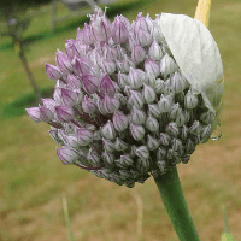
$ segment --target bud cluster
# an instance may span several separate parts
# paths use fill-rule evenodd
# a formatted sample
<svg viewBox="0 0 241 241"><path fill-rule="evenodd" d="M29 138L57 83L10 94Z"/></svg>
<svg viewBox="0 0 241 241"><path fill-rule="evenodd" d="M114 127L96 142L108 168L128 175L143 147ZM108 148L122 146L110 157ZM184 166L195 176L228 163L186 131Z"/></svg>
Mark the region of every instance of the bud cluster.
<svg viewBox="0 0 241 241"><path fill-rule="evenodd" d="M94 14L89 16L90 24L85 24L83 30L77 29L77 35L76 40L67 40L65 46L66 54L58 50L57 54L57 66L46 64L47 75L51 80L56 81L53 99L43 99L43 106L26 108L31 118L38 122L46 122L52 126L49 134L61 147L57 148L58 157L65 164L74 164L93 173L94 175L105 178L120 185L124 184L128 187L134 187L135 182L143 183L150 177L149 172L154 176L165 174L166 170L171 169L178 163L187 163L196 146L201 142L206 142L211 136L211 125L215 116L202 103L202 97L193 93L190 84L182 74L166 43L158 22L158 17L153 21L148 15L145 19L140 12L135 21L131 24L128 19L121 15L116 17L112 24L102 12L100 8L96 7Z"/></svg>

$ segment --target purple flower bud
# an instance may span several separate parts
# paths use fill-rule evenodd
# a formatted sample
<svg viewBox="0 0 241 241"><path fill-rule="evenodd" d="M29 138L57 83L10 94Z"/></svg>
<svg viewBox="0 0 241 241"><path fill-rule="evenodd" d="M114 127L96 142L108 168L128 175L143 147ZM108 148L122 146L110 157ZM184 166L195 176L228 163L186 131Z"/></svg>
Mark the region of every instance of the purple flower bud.
<svg viewBox="0 0 241 241"><path fill-rule="evenodd" d="M155 82L156 82L154 74L148 71L146 72L145 73L145 77L144 82L149 86L153 88L155 88L156 84Z"/></svg>
<svg viewBox="0 0 241 241"><path fill-rule="evenodd" d="M144 103L143 102L143 96L142 98L141 93L137 92L138 91L132 90L130 89L129 91L130 95L128 100L128 104L130 108L133 106L135 106L140 109L141 109Z"/></svg>
<svg viewBox="0 0 241 241"><path fill-rule="evenodd" d="M46 64L46 73L48 77L49 78L54 81L55 81L61 78L62 77L62 73L59 68L59 67L48 64Z"/></svg>
<svg viewBox="0 0 241 241"><path fill-rule="evenodd" d="M151 115L155 118L159 118L159 117L161 113L158 105L156 104L151 104L153 105L149 104L148 105L148 111L149 115Z"/></svg>
<svg viewBox="0 0 241 241"><path fill-rule="evenodd" d="M157 61L158 61L162 58L163 54L161 49L159 45L157 40L153 40L151 47L149 47L149 49L148 53L149 57Z"/></svg>
<svg viewBox="0 0 241 241"><path fill-rule="evenodd" d="M131 50L131 58L137 65L141 63L146 57L146 51L140 46L135 44L133 48Z"/></svg>
<svg viewBox="0 0 241 241"><path fill-rule="evenodd" d="M91 71L92 64L89 59L88 59L84 57L80 57L82 58L77 58L73 59L72 64L74 73L78 76L83 75L89 75L90 73L90 69Z"/></svg>
<svg viewBox="0 0 241 241"><path fill-rule="evenodd" d="M193 135L198 136L200 134L201 130L201 125L199 121L197 120L195 120L191 127L189 129L189 133Z"/></svg>
<svg viewBox="0 0 241 241"><path fill-rule="evenodd" d="M129 36L128 30L129 24L130 26L129 20L121 15L114 18L114 22L112 24L112 35L113 41L117 44L124 43L124 42L128 41L128 34Z"/></svg>
<svg viewBox="0 0 241 241"><path fill-rule="evenodd" d="M77 148L81 146L78 141L76 136L72 135L66 135L65 138L65 145L70 147Z"/></svg>
<svg viewBox="0 0 241 241"><path fill-rule="evenodd" d="M90 165L95 166L99 166L100 164L100 155L91 147L90 147L87 155L87 159L90 163Z"/></svg>
<svg viewBox="0 0 241 241"><path fill-rule="evenodd" d="M68 75L67 78L67 83L71 89L79 89L81 88L81 84L80 79L79 79L74 75Z"/></svg>
<svg viewBox="0 0 241 241"><path fill-rule="evenodd" d="M115 98L110 98L109 95L105 94L104 100L103 105L104 103L104 108L107 113L112 113L117 110L118 110L118 109L120 105L119 101L118 99L114 97Z"/></svg>
<svg viewBox="0 0 241 241"><path fill-rule="evenodd" d="M73 39L69 40L66 40L65 46L65 50L67 55L70 59L73 59L75 56L77 52L76 49L75 44L75 40L71 40Z"/></svg>
<svg viewBox="0 0 241 241"><path fill-rule="evenodd" d="M171 107L170 113L170 117L169 115L170 119L174 120L178 117L182 115L182 108L181 108L179 103L176 104Z"/></svg>
<svg viewBox="0 0 241 241"><path fill-rule="evenodd" d="M128 73L130 69L130 67L131 65L134 69L135 67L135 63L126 55L128 54L124 54L124 59L120 61L117 60L117 66L120 72L123 73Z"/></svg>
<svg viewBox="0 0 241 241"><path fill-rule="evenodd" d="M84 95L83 102L82 100L82 105L83 111L86 113L90 113L88 114L93 113L96 111L96 105L94 101L89 99L88 96L89 95Z"/></svg>
<svg viewBox="0 0 241 241"><path fill-rule="evenodd" d="M155 92L153 88L149 86L144 83L143 84L142 94L145 99L146 103L150 104L154 102L153 101L155 100Z"/></svg>
<svg viewBox="0 0 241 241"><path fill-rule="evenodd" d="M145 135L146 131L145 130L142 126L143 125L136 125L132 123L130 123L130 128L131 134L137 142L138 141L142 140L142 139Z"/></svg>
<svg viewBox="0 0 241 241"><path fill-rule="evenodd" d="M105 46L104 51L104 55L105 59L109 60L110 61L114 61L118 59L119 58L118 53L116 49L116 48L108 46Z"/></svg>
<svg viewBox="0 0 241 241"><path fill-rule="evenodd" d="M187 140L189 132L188 129L189 128L185 125L183 125L181 133L181 139L183 140Z"/></svg>
<svg viewBox="0 0 241 241"><path fill-rule="evenodd" d="M165 160L166 158L166 148L164 147L159 147L157 153L157 160Z"/></svg>
<svg viewBox="0 0 241 241"><path fill-rule="evenodd" d="M155 138L148 134L147 137L147 147L151 150L153 150L159 147L159 140L155 139Z"/></svg>
<svg viewBox="0 0 241 241"><path fill-rule="evenodd" d="M77 29L76 42L81 42L79 43L83 44L83 33L81 29L80 28L79 26Z"/></svg>
<svg viewBox="0 0 241 241"><path fill-rule="evenodd" d="M89 94L93 94L98 92L99 88L99 82L100 84L99 78L93 75L83 75L81 76L82 88L85 89L83 90Z"/></svg>
<svg viewBox="0 0 241 241"><path fill-rule="evenodd" d="M154 132L159 130L159 125L158 120L150 116L149 116L146 121L146 128L149 130Z"/></svg>
<svg viewBox="0 0 241 241"><path fill-rule="evenodd" d="M162 94L161 94L159 102L158 100L158 105L161 113L163 113L170 112L172 105L172 97L171 95L167 96L165 96Z"/></svg>
<svg viewBox="0 0 241 241"><path fill-rule="evenodd" d="M155 87L154 88L156 93L159 94L164 94L165 82L159 78L158 78L155 83Z"/></svg>
<svg viewBox="0 0 241 241"><path fill-rule="evenodd" d="M54 114L51 110L44 106L40 106L39 104L40 116L42 121L43 120L45 122L51 122L54 116Z"/></svg>
<svg viewBox="0 0 241 241"><path fill-rule="evenodd" d="M124 74L120 74L120 70L118 73L118 82L119 86L123 89L125 88L125 86L129 85L129 76Z"/></svg>
<svg viewBox="0 0 241 241"><path fill-rule="evenodd" d="M146 20L147 25L149 33L150 31L151 33L151 31L153 28L153 21L151 17L150 18L148 13L147 12L147 17L145 18Z"/></svg>
<svg viewBox="0 0 241 241"><path fill-rule="evenodd" d="M123 112L119 111L115 111L113 114L113 123L114 127L116 130L121 132L128 128L128 117L125 116Z"/></svg>
<svg viewBox="0 0 241 241"><path fill-rule="evenodd" d="M62 162L64 164L71 164L76 160L80 158L80 156L76 150L76 149L69 147L60 147L62 148L57 147L57 154L59 158Z"/></svg>
<svg viewBox="0 0 241 241"><path fill-rule="evenodd" d="M69 106L73 106L77 104L77 100L82 100L82 93L80 93L74 92L68 89L64 88L60 88L61 98L63 102L64 105Z"/></svg>
<svg viewBox="0 0 241 241"><path fill-rule="evenodd" d="M116 137L116 130L115 132L114 127L111 121L109 119L106 124L105 123L104 127L101 128L101 133L106 139L111 140L115 139Z"/></svg>
<svg viewBox="0 0 241 241"><path fill-rule="evenodd" d="M143 83L145 80L145 72L139 69L135 69L131 66L130 65L129 78L129 85L132 89L136 89L141 88Z"/></svg>
<svg viewBox="0 0 241 241"><path fill-rule="evenodd" d="M83 41L86 45L93 44L96 40L96 38L93 32L93 26L89 25L86 23L84 23L84 27L82 32L83 34Z"/></svg>
<svg viewBox="0 0 241 241"><path fill-rule="evenodd" d="M62 122L66 122L67 123L71 121L71 119L75 118L74 117L74 113L71 107L63 106L55 106L55 111L57 112L57 116L60 121Z"/></svg>
<svg viewBox="0 0 241 241"><path fill-rule="evenodd" d="M186 153L188 154L192 154L195 150L195 146L194 142L190 139L187 140L186 149Z"/></svg>
<svg viewBox="0 0 241 241"><path fill-rule="evenodd" d="M156 18L153 22L153 27L151 33L151 35L154 37L152 38L156 40L160 43L164 41L165 39L165 38L162 32L161 31L160 25L159 22L159 18Z"/></svg>
<svg viewBox="0 0 241 241"><path fill-rule="evenodd" d="M138 33L136 33L135 37L136 41L141 47L145 47L150 45L152 41L152 35L149 34L148 31L143 31L145 30L140 29Z"/></svg>
<svg viewBox="0 0 241 241"><path fill-rule="evenodd" d="M180 72L178 71L176 71L175 74L171 75L171 80L170 78L172 92L175 93L182 93L185 88L187 88L186 82L183 78Z"/></svg>
<svg viewBox="0 0 241 241"><path fill-rule="evenodd" d="M144 111L143 113L143 111L139 109L134 106L133 107L130 114L130 119L133 124L138 124L136 125L144 124L146 120L146 115Z"/></svg>
<svg viewBox="0 0 241 241"><path fill-rule="evenodd" d="M173 59L167 54L165 54L164 58L160 60L160 71L162 75L166 78L169 75L175 72L178 68L177 64L176 64L174 59Z"/></svg>
<svg viewBox="0 0 241 241"><path fill-rule="evenodd" d="M57 56L57 63L60 70L66 75L72 70L72 68L70 60L63 52L59 51L59 48L56 54Z"/></svg>
<svg viewBox="0 0 241 241"><path fill-rule="evenodd" d="M119 101L120 102L120 106L123 106L127 104L127 96L126 98L123 94L119 93L116 93L115 96Z"/></svg>
<svg viewBox="0 0 241 241"><path fill-rule="evenodd" d="M76 130L77 139L79 143L80 146L88 146L91 141L92 143L93 139L93 131L83 128L80 128Z"/></svg>
<svg viewBox="0 0 241 241"><path fill-rule="evenodd" d="M107 94L112 98L114 97L115 89L113 83L111 79L108 75L105 75L102 79L100 83L100 90L99 88L100 93L104 96L106 94Z"/></svg>
<svg viewBox="0 0 241 241"><path fill-rule="evenodd" d="M28 113L31 118L36 122L34 123L39 123L43 120L41 120L41 115L39 107L33 107L29 108L25 108L25 109Z"/></svg>
<svg viewBox="0 0 241 241"><path fill-rule="evenodd" d="M165 129L166 133L172 136L177 136L179 133L179 131L176 123L174 122L172 122L168 124L167 125Z"/></svg>
<svg viewBox="0 0 241 241"><path fill-rule="evenodd" d="M211 133L211 124L208 124L208 125L203 128L202 127L201 133L200 137L201 135L201 142L203 143L207 142L210 137Z"/></svg>
<svg viewBox="0 0 241 241"><path fill-rule="evenodd" d="M133 158L132 160L129 154L123 154L125 155L120 155L120 158L117 160L115 160L116 165L122 168L125 168L134 164Z"/></svg>
<svg viewBox="0 0 241 241"><path fill-rule="evenodd" d="M108 75L114 74L113 73L116 69L116 64L112 61L107 60L103 59L100 64L100 65L103 70L103 71L107 72Z"/></svg>
<svg viewBox="0 0 241 241"><path fill-rule="evenodd" d="M184 106L187 108L195 108L198 104L198 96L190 92L190 90L189 90L184 99Z"/></svg>
<svg viewBox="0 0 241 241"><path fill-rule="evenodd" d="M115 145L115 149L118 151L122 152L128 149L129 145L128 144L117 137L117 139L114 145Z"/></svg>
<svg viewBox="0 0 241 241"><path fill-rule="evenodd" d="M153 60L149 58L148 57L145 61L145 69L146 71L151 73L154 74L155 78L156 77L160 75L160 68L158 64Z"/></svg>
<svg viewBox="0 0 241 241"><path fill-rule="evenodd" d="M171 139L170 135L164 133L160 133L160 144L164 146L169 146Z"/></svg>
<svg viewBox="0 0 241 241"><path fill-rule="evenodd" d="M64 141L59 137L58 133L58 129L53 129L48 131L50 136L51 136L54 141L59 143L59 145L64 146Z"/></svg>
<svg viewBox="0 0 241 241"><path fill-rule="evenodd" d="M142 13L141 11L138 15L137 13L136 22L134 24L134 33L136 34L141 30L148 32L148 25L146 19L147 18L142 17Z"/></svg>
<svg viewBox="0 0 241 241"><path fill-rule="evenodd" d="M141 146L137 148L136 149L136 155L141 159L148 159L149 157L149 152L147 146Z"/></svg>

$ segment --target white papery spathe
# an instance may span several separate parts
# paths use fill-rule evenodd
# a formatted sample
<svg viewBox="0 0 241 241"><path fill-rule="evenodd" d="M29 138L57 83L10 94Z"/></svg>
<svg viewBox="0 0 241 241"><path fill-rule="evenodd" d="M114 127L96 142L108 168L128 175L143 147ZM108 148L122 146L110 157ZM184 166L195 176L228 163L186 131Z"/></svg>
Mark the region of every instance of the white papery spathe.
<svg viewBox="0 0 241 241"><path fill-rule="evenodd" d="M201 94L205 102L206 107L216 114L216 118L212 126L213 131L221 121L222 107L222 99L224 79L223 76L223 65L217 44L214 40L210 32L203 23L196 19L194 19L182 14L162 13L160 15L159 22L161 30L170 49L175 59L183 74L187 79L191 86L194 93Z"/></svg>

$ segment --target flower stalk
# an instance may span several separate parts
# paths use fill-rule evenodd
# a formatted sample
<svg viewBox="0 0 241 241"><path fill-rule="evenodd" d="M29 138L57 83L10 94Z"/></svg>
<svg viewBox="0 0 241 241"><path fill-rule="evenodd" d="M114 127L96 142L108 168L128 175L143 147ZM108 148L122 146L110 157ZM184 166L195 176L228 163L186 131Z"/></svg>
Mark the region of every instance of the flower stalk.
<svg viewBox="0 0 241 241"><path fill-rule="evenodd" d="M154 178L155 183L157 184L160 195L165 207L168 214L175 229L177 235L180 241L200 241L200 239L192 218L189 212L188 206L183 194L181 183L177 171L176 166L173 170L169 170L164 174Z"/></svg>

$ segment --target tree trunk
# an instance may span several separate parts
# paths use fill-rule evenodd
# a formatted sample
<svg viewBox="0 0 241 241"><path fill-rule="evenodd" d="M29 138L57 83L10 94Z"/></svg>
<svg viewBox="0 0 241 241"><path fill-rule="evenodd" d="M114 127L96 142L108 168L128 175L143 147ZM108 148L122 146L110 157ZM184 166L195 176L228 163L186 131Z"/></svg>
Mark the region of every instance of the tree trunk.
<svg viewBox="0 0 241 241"><path fill-rule="evenodd" d="M19 57L21 60L24 67L25 71L28 76L30 83L34 90L36 99L36 103L37 105L41 104L42 106L41 93L41 92L34 79L33 73L30 70L29 66L28 61L25 55L23 45L23 41L18 39L17 40L17 41L19 45Z"/></svg>
<svg viewBox="0 0 241 241"><path fill-rule="evenodd" d="M27 58L26 57L24 51L23 41L21 37L20 35L19 37L19 32L18 28L15 28L9 24L9 20L13 18L13 5L10 4L5 10L5 17L8 28L9 35L11 36L13 40L13 44L19 44L19 57L21 60L24 67L25 71L28 76L30 83L30 84L33 88L35 93L35 97L36 103L37 105L42 104L41 96L41 92L34 79L33 73L30 70Z"/></svg>

